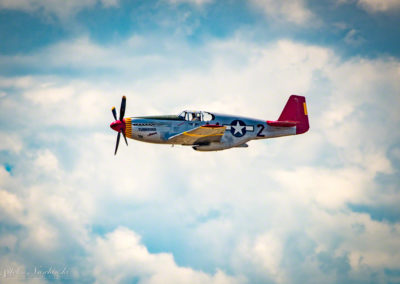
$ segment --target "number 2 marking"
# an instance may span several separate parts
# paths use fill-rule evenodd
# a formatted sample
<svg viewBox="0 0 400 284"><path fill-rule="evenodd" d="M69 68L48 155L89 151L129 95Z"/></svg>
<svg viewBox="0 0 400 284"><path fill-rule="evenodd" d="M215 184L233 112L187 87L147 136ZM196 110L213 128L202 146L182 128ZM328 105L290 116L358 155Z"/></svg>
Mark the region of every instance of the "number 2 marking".
<svg viewBox="0 0 400 284"><path fill-rule="evenodd" d="M264 129L264 125L260 124L259 124L256 126L260 129L259 130L257 134L257 137L265 137L265 135L261 134Z"/></svg>

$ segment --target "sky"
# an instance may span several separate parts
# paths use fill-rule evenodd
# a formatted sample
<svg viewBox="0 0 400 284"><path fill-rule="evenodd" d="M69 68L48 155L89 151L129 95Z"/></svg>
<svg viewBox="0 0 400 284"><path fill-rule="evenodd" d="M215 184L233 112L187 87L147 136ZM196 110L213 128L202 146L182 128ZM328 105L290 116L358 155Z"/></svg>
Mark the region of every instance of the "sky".
<svg viewBox="0 0 400 284"><path fill-rule="evenodd" d="M160 0L138 1L110 0L0 0L0 282L13 283L400 283L400 30L400 0L247 0ZM111 106L119 107L122 95L127 95L126 116L177 114L186 108L276 120L291 93L306 96L311 129L303 135L249 142L249 147L215 152L196 152L190 147L146 144L131 140L128 147L120 145L118 155L114 156L116 134L108 126L113 121Z"/></svg>

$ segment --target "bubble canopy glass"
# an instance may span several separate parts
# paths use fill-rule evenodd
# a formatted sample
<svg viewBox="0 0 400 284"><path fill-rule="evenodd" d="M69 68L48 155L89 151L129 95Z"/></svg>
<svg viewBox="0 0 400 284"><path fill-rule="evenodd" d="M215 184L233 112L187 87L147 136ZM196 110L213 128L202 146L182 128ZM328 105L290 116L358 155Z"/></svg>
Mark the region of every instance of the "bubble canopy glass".
<svg viewBox="0 0 400 284"><path fill-rule="evenodd" d="M178 116L187 121L210 121L214 119L214 115L208 112L202 111L190 111L186 110L178 114L180 115Z"/></svg>

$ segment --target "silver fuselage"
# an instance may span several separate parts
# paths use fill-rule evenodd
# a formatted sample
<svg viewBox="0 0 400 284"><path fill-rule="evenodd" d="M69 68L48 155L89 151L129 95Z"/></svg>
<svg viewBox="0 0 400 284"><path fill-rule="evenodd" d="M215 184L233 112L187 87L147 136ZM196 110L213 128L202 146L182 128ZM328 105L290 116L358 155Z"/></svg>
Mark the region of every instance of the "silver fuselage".
<svg viewBox="0 0 400 284"><path fill-rule="evenodd" d="M175 116L156 116L134 117L124 119L128 129L127 137L143 142L163 144L175 144L168 140L170 137L206 124L226 126L226 130L219 142L212 142L211 145L199 145L195 143L191 145L195 150L208 151L222 150L234 147L247 147L246 142L256 139L264 139L292 135L296 135L296 127L270 127L265 120L261 120L233 115L228 115L212 113L212 118L207 121L201 120L193 121L187 120L183 117Z"/></svg>

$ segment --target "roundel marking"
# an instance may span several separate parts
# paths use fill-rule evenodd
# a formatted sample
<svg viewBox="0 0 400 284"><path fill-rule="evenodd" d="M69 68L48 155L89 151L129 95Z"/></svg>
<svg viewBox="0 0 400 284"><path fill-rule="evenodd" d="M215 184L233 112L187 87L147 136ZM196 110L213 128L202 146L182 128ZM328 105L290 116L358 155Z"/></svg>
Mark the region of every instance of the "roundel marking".
<svg viewBox="0 0 400 284"><path fill-rule="evenodd" d="M233 120L231 123L231 128L230 130L233 136L237 137L241 137L245 135L246 133L246 125L243 121L239 120Z"/></svg>

